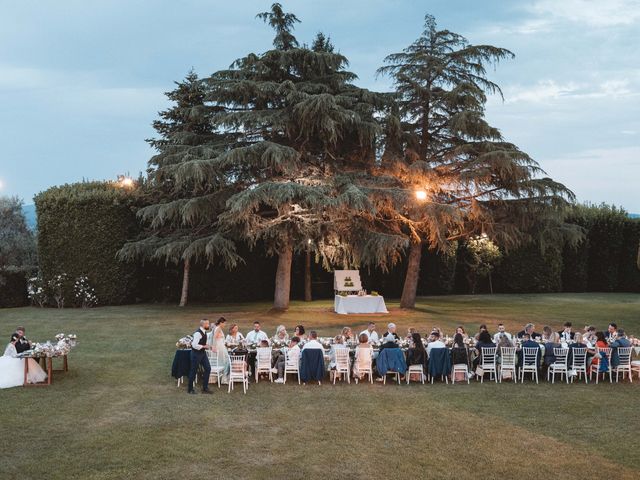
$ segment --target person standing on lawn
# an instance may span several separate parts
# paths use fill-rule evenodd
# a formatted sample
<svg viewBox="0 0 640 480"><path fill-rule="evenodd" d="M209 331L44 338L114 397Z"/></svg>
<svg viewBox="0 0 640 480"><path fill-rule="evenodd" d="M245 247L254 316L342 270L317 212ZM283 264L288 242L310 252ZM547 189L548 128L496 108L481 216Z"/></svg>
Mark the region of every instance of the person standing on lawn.
<svg viewBox="0 0 640 480"><path fill-rule="evenodd" d="M189 377L188 390L188 394L195 394L194 383L199 365L202 365L204 370L203 375L203 388L202 393L207 394L213 393L208 389L208 384L211 371L209 360L206 354L206 350L211 349L211 345L207 345L207 331L211 327L208 319L202 319L198 330L193 334L192 347L190 359L191 361Z"/></svg>

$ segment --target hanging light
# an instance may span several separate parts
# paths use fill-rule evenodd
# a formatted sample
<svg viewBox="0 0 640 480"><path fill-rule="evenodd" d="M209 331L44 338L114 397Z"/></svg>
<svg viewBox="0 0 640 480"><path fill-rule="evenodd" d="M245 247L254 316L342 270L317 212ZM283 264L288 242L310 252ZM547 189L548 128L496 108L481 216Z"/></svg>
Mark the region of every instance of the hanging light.
<svg viewBox="0 0 640 480"><path fill-rule="evenodd" d="M427 198L427 193L425 190L421 189L415 191L415 196L417 200L422 201L426 200Z"/></svg>

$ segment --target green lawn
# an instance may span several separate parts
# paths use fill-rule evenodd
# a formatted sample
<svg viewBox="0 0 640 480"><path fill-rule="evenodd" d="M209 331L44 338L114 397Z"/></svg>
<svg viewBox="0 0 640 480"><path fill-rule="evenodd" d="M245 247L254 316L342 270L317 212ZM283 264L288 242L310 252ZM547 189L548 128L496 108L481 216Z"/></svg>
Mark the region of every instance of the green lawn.
<svg viewBox="0 0 640 480"><path fill-rule="evenodd" d="M637 441L640 430L640 382L617 384L514 384L428 385L343 385L251 384L247 395L216 390L213 396L188 396L169 375L177 338L194 331L200 317L216 318L222 313L245 333L254 319L260 319L270 336L278 324L314 326L322 335L336 335L345 324L360 329L369 320L369 316L339 316L331 313L332 302L294 303L288 313L270 314L268 304L202 305L181 309L172 306L149 305L61 311L30 308L0 310L0 335L5 342L16 325L25 324L28 338L46 340L61 332L78 334L79 344L70 357L70 372L58 375L50 388L0 390L0 479L23 478L277 478L580 478L600 476L611 478L639 478L640 468ZM532 320L540 331L545 323L557 328L568 319L578 328L591 323L603 328L613 320L632 334L640 335L640 294L568 294L422 297L415 312L403 312L391 301L391 314L375 317L382 331L386 322L395 320L403 334L410 325L424 331L435 325L449 332L459 323L474 332L480 323L488 323L491 331L501 321L513 332Z"/></svg>

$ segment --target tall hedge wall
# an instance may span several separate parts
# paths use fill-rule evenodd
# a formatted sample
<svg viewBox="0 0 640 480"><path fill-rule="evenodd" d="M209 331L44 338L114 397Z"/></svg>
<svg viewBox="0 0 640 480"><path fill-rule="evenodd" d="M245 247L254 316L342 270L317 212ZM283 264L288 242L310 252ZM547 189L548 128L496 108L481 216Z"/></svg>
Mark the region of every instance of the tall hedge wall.
<svg viewBox="0 0 640 480"><path fill-rule="evenodd" d="M120 263L115 258L116 253L126 241L137 233L138 225L135 215L135 197L132 193L108 182L86 182L51 188L35 196L38 224L38 246L40 269L45 279L64 273L72 280L82 275L88 276L90 284L95 288L99 304L118 304L130 301L135 297L137 270L135 265ZM67 298L72 295L68 285Z"/></svg>

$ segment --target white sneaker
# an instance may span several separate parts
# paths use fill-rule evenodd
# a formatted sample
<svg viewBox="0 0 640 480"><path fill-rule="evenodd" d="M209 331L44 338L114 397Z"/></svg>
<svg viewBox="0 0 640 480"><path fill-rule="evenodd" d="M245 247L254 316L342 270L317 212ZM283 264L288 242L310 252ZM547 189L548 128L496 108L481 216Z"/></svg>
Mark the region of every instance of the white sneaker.
<svg viewBox="0 0 640 480"><path fill-rule="evenodd" d="M282 378L276 378L278 379L274 380L274 383L282 384L284 383L284 379Z"/></svg>
<svg viewBox="0 0 640 480"><path fill-rule="evenodd" d="M278 372L277 368L272 368L271 371L272 373L277 374Z"/></svg>

